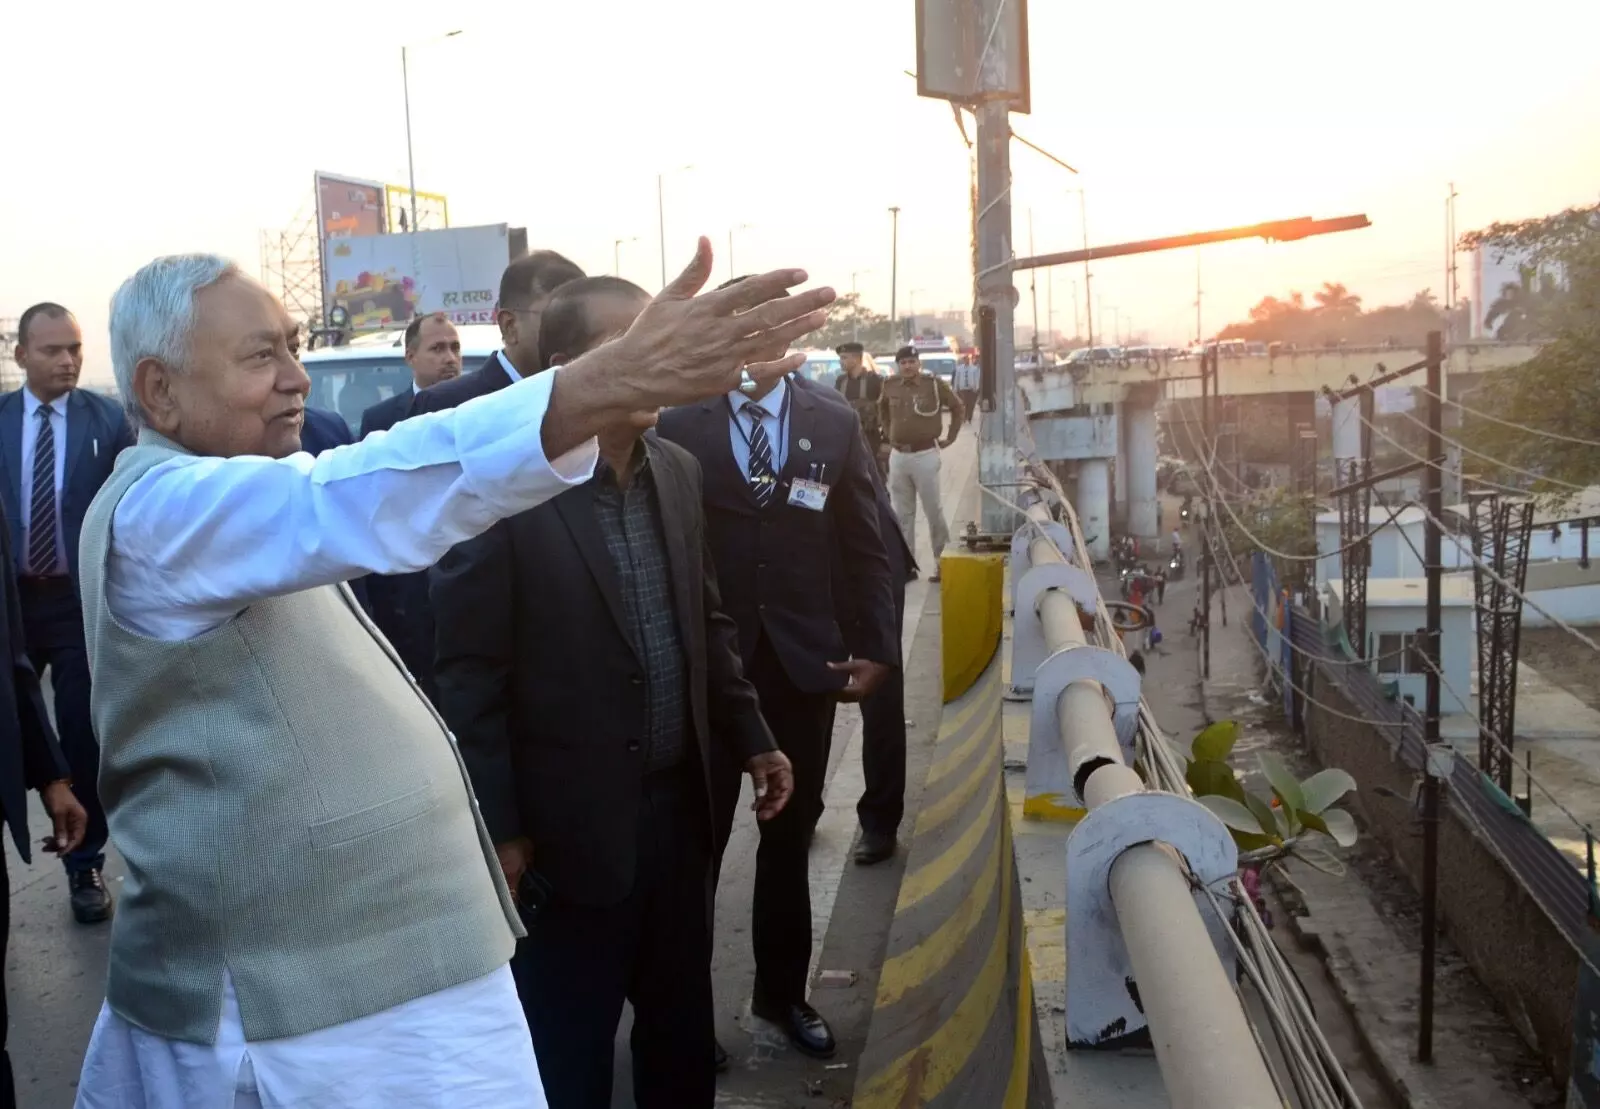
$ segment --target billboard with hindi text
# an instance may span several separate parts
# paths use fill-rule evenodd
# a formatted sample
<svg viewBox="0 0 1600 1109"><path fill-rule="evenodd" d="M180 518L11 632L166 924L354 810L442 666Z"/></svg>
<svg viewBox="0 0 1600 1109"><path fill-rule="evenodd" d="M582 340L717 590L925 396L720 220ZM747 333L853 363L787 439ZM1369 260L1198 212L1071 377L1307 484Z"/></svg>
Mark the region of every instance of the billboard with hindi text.
<svg viewBox="0 0 1600 1109"><path fill-rule="evenodd" d="M349 327L356 331L403 327L416 315L442 313L457 324L493 323L500 279L511 257L510 228L502 224L398 234L379 234L330 240L324 259L324 310L342 305L350 315Z"/></svg>

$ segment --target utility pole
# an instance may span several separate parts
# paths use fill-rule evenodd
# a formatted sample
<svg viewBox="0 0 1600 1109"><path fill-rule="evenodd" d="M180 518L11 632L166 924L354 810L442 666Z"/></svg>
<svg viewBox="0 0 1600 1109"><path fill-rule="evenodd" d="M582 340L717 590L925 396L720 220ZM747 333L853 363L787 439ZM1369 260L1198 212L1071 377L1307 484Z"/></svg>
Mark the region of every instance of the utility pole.
<svg viewBox="0 0 1600 1109"><path fill-rule="evenodd" d="M1198 247L1196 253L1196 292L1195 305L1196 317L1195 340L1196 344L1203 342L1202 312L1201 256Z"/></svg>
<svg viewBox="0 0 1600 1109"><path fill-rule="evenodd" d="M1039 338L1039 306L1037 294L1037 270L1030 271L1030 283L1032 327L1033 334L1032 349L1035 365L1039 362L1040 343ZM1030 254L1034 253L1033 220L1033 213L1031 207L1028 212L1029 244Z"/></svg>
<svg viewBox="0 0 1600 1109"><path fill-rule="evenodd" d="M1209 622L1211 607L1211 582L1212 560L1210 536L1211 502L1221 491L1212 476L1213 498L1207 498L1206 516L1201 520L1202 540L1200 557L1202 577L1202 618L1201 622L1202 678L1209 681L1211 669ZM1207 452L1212 439L1211 385L1212 381L1211 368L1214 352L1203 351L1200 368L1201 390L1201 426L1200 451ZM1199 461L1201 472L1209 473L1208 460L1203 454Z"/></svg>
<svg viewBox="0 0 1600 1109"><path fill-rule="evenodd" d="M1455 201L1458 195L1452 182L1445 202L1447 247L1446 260L1446 328L1451 340L1454 341L1454 313L1459 295L1457 275L1456 227L1455 220Z"/></svg>
<svg viewBox="0 0 1600 1109"><path fill-rule="evenodd" d="M895 343L899 342L899 319L897 313L897 272L898 250L898 216L901 208L897 206L888 208L892 218L891 273L891 310L890 317L895 337Z"/></svg>
<svg viewBox="0 0 1600 1109"><path fill-rule="evenodd" d="M1449 765L1448 758L1439 758L1441 691L1442 532L1443 497L1442 440L1443 351L1441 332L1428 333L1426 355L1426 384L1428 395L1428 456L1426 506L1429 517L1425 534L1424 558L1426 563L1426 629L1425 646L1427 665L1424 723L1425 765L1422 800L1423 844L1422 965L1421 970L1418 1061L1432 1061L1439 812L1444 773Z"/></svg>
<svg viewBox="0 0 1600 1109"><path fill-rule="evenodd" d="M978 255L977 289L980 312L994 314L994 349L981 352L994 381L994 409L980 422L979 478L984 485L998 489L1015 480L1018 412L1015 387L1014 306L1010 154L1010 108L1005 53L993 52L979 76L981 90L987 95L977 107ZM989 498L984 498L982 531L992 534L1009 533L1018 524L1013 512Z"/></svg>
<svg viewBox="0 0 1600 1109"><path fill-rule="evenodd" d="M1092 306L1093 302L1092 279L1089 259L1085 256L1084 263L1085 321L1087 332L1087 345L1092 348L1094 344L1093 317ZM1085 188L1080 187L1075 190L1080 197L1080 215L1082 231L1083 249L1087 256L1089 249L1087 225Z"/></svg>

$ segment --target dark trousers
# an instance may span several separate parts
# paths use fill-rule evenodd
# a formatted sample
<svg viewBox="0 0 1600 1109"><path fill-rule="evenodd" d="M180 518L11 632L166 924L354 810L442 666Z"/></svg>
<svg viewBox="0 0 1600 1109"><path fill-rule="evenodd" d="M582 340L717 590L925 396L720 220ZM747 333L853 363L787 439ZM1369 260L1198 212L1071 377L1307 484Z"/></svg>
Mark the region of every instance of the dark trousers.
<svg viewBox="0 0 1600 1109"><path fill-rule="evenodd" d="M4 905L0 905L0 1109L17 1109L12 1068L6 1047L9 1019L4 978L4 973L9 935L9 881L4 849L0 849L0 894L5 894ZM0 829L0 834L7 834Z"/></svg>
<svg viewBox="0 0 1600 1109"><path fill-rule="evenodd" d="M710 906L711 848L706 799L697 762L646 777L640 803L636 873L633 891L619 905L590 907L563 900L558 889L530 923L529 936L519 943L512 967L531 1032L546 1098L551 1109L609 1109L612 1102L613 1047L624 1000L633 1004L632 1047L634 1102L641 1109L711 1109L715 1095Z"/></svg>
<svg viewBox="0 0 1600 1109"><path fill-rule="evenodd" d="M784 810L771 820L761 822L752 903L752 939L756 968L755 997L777 1007L803 1002L812 944L808 856L810 839L823 811L823 794L836 701L832 695L804 693L796 689L775 652L764 637L756 647L747 675L759 694L762 712L779 746L793 765L794 792ZM717 780L717 856L719 861L729 838L741 784L737 768L725 765Z"/></svg>
<svg viewBox="0 0 1600 1109"><path fill-rule="evenodd" d="M861 702L862 726L862 759L865 788L857 806L858 818L863 829L869 833L894 836L903 818L906 777L907 740L903 665L896 667L878 691ZM897 641L903 633L905 587L902 582L895 591Z"/></svg>
<svg viewBox="0 0 1600 1109"><path fill-rule="evenodd" d="M30 661L42 678L47 670L54 693L56 730L71 773L73 791L89 818L83 845L62 859L69 872L103 868L108 833L105 814L97 794L99 747L92 726L90 711L90 680L81 609L70 578L21 578L19 588L25 637Z"/></svg>
<svg viewBox="0 0 1600 1109"><path fill-rule="evenodd" d="M957 395L964 408L964 421L968 423L973 427L977 428L977 405L979 394L979 390L961 390Z"/></svg>

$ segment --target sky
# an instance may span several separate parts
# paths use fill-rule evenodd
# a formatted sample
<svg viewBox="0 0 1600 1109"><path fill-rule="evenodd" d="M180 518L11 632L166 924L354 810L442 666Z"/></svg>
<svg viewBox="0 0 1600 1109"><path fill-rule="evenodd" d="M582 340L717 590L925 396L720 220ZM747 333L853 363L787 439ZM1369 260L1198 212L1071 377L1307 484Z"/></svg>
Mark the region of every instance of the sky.
<svg viewBox="0 0 1600 1109"><path fill-rule="evenodd" d="M661 173L668 271L682 268L699 233L711 237L722 278L730 228L739 272L793 265L884 312L890 308L891 206L899 206L898 309L922 312L970 305L969 153L945 103L916 97L914 4L908 0L809 0L799 6L746 0L418 3L221 5L163 0L10 5L0 87L14 153L0 174L0 319L44 298L71 306L86 329L86 377L109 380L105 332L108 298L124 277L155 255L199 249L227 254L257 273L262 229L282 230L309 211L314 170L403 184L407 165L399 50L409 46L412 132L418 189L447 194L454 226L507 222L594 272L610 272L619 238L622 276L660 287L656 176ZM1075 176L1016 144L1012 153L1015 250L1044 252L1081 246L1080 187L1092 245L1299 216L1369 215L1372 228L1294 244L1241 243L1096 263L1094 319L1177 345L1194 338L1197 260L1206 334L1242 317L1259 298L1340 280L1375 305L1445 288L1444 196L1454 182L1460 230L1600 199L1600 67L1592 63L1600 16L1595 0L1524 0L1511 9L1433 0L1349 0L1335 7L1262 0L1033 1L1029 11L1033 107L1013 128L1081 171ZM1084 289L1081 267L1038 273L1039 324L1071 333ZM1019 326L1031 322L1030 275L1021 273ZM1460 284L1470 286L1470 259L1460 257Z"/></svg>

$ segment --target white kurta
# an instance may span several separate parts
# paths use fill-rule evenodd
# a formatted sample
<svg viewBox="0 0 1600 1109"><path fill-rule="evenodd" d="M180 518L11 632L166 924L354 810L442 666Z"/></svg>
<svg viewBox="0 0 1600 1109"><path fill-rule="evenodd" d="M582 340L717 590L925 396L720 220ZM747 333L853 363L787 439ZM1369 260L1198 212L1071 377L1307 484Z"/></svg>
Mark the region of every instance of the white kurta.
<svg viewBox="0 0 1600 1109"><path fill-rule="evenodd" d="M106 599L116 619L140 634L169 641L193 638L230 620L255 600L348 580L369 573L402 573L428 568L452 546L484 531L496 520L533 507L591 478L598 451L593 441L552 462L544 457L540 434L556 372L538 375L445 413L416 417L354 445L285 459L180 457L156 466L129 490L115 512L106 583ZM544 1106L532 1044L508 967L491 974L344 1024L281 1040L247 1042L230 979L219 1002L219 1035L211 1046L172 1040L138 1029L104 1005L89 1044L76 1103L79 1109L515 1109Z"/></svg>

